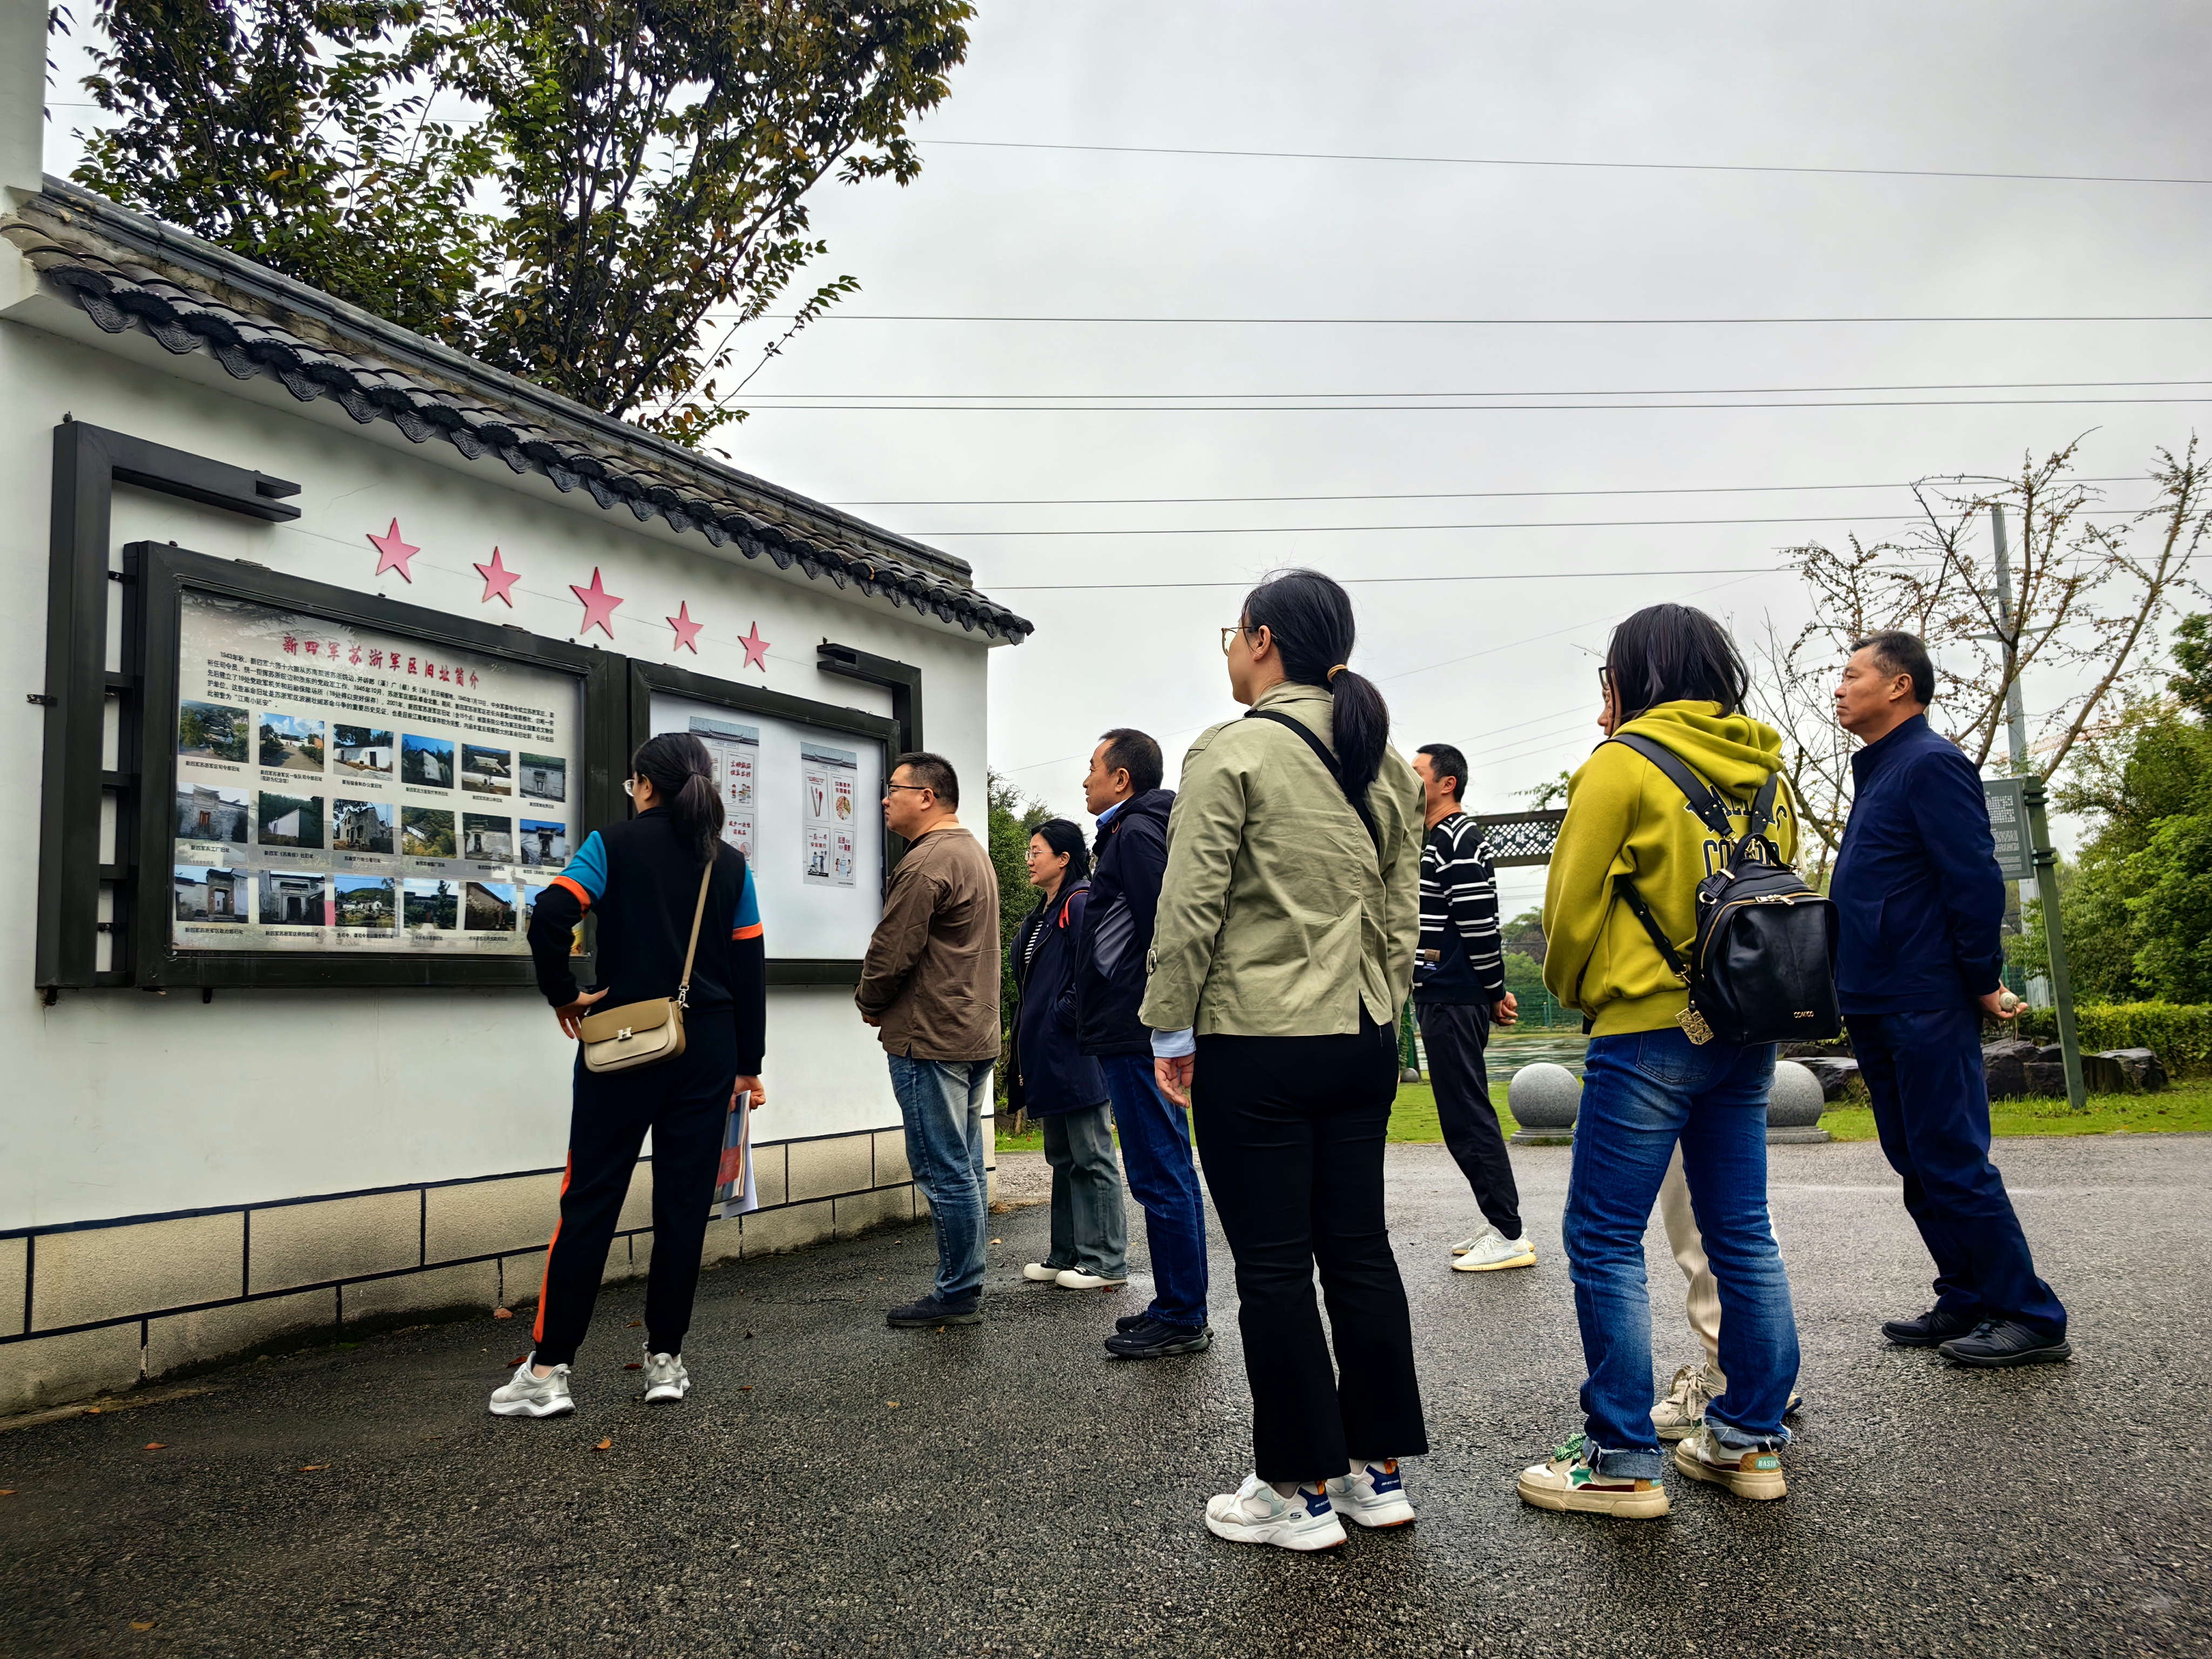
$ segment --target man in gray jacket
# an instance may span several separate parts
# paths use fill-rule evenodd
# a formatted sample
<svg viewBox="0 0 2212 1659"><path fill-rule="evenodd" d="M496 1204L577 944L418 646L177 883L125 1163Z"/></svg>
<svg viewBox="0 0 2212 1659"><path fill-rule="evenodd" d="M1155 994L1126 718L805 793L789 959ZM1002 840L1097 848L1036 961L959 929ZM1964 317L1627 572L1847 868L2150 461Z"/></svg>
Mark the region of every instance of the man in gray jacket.
<svg viewBox="0 0 2212 1659"><path fill-rule="evenodd" d="M907 841L867 952L855 999L865 1022L878 1029L902 1115L909 1163L917 1185L929 1201L939 1253L939 1270L931 1294L888 1312L888 1323L902 1329L979 1322L988 1206L984 1110L1000 1048L1000 915L996 872L984 848L957 820L958 782L952 765L933 752L908 752L895 760L884 799L885 829Z"/></svg>

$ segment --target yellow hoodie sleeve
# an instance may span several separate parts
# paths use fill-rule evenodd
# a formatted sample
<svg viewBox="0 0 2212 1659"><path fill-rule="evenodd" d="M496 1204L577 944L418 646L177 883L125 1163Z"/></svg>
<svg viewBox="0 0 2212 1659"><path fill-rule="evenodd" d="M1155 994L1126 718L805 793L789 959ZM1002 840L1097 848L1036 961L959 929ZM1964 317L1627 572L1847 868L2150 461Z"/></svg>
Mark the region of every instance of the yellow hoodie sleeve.
<svg viewBox="0 0 2212 1659"><path fill-rule="evenodd" d="M1613 875L1632 867L1624 850L1636 827L1643 791L1643 758L1619 744L1602 745L1570 780L1567 811L1557 838L1548 872L1543 919L1546 943L1544 976L1547 988L1559 1002L1590 1012L1581 995L1583 980L1614 901Z"/></svg>

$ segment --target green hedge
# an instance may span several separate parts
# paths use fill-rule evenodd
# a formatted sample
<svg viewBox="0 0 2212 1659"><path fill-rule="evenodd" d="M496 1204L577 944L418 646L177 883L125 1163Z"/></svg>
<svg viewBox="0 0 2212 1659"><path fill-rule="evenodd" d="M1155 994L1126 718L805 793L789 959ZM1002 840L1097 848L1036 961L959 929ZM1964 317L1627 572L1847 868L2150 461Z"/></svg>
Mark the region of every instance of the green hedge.
<svg viewBox="0 0 2212 1659"><path fill-rule="evenodd" d="M2212 1070L2212 1006L2143 1002L2122 1004L2084 1003L2075 1006L2077 1033L2085 1053L2128 1048L2148 1048L2156 1053L2170 1074L2180 1075ZM2055 1008L2023 1009L2016 1023L2022 1035L2041 1043L2058 1041Z"/></svg>

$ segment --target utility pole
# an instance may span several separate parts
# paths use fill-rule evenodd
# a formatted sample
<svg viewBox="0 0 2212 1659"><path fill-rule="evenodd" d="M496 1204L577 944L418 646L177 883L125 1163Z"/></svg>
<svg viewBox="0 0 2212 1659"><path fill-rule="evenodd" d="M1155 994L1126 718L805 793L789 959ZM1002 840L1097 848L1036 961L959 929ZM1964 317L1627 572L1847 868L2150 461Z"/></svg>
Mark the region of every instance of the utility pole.
<svg viewBox="0 0 2212 1659"><path fill-rule="evenodd" d="M2050 896L2042 904L2044 930L2069 1109L2077 1113L2086 1109L2086 1093L2066 947L2061 921L2056 854L2048 832L2043 780L2030 769L2023 695L2018 671L2018 629L2014 618L2008 556L2002 507L1993 503L1990 509L2000 635L2005 671L2008 748L2014 774L2025 777L2023 794L2035 878L2022 884L2022 898L2040 897L2047 884Z"/></svg>

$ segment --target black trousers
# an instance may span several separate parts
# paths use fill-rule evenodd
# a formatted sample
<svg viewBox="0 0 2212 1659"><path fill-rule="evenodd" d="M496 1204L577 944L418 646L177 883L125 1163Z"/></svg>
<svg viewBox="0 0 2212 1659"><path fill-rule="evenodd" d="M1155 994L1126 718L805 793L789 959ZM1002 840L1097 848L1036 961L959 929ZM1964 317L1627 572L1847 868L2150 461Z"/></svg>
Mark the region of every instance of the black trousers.
<svg viewBox="0 0 2212 1659"><path fill-rule="evenodd" d="M1427 1451L1406 1296L1389 1243L1383 1209L1383 1150L1398 1067L1394 1033L1364 1018L1358 1035L1273 1038L1204 1035L1197 1040L1194 1122L1206 1180L1235 1260L1242 1335L1254 1407L1255 1470L1263 1480L1316 1481L1345 1473L1350 1460L1407 1456ZM1313 1293L1317 1267L1328 1314L1335 1365Z"/></svg>
<svg viewBox="0 0 2212 1659"><path fill-rule="evenodd" d="M651 1351L679 1353L690 1318L736 1068L736 1036L727 1009L698 1011L687 1022L685 1053L671 1061L628 1073L596 1073L577 1060L567 1170L561 1194L560 1217L548 1254L533 1337L537 1362L550 1365L572 1362L590 1322L613 1232L648 1129L653 1139L653 1248L648 1273L646 1329Z"/></svg>
<svg viewBox="0 0 2212 1659"><path fill-rule="evenodd" d="M1468 1180L1485 1219L1509 1240L1522 1237L1516 1186L1504 1133L1490 1095L1485 1055L1492 1015L1486 1005L1416 1004L1416 1010L1441 1127L1447 1146Z"/></svg>

